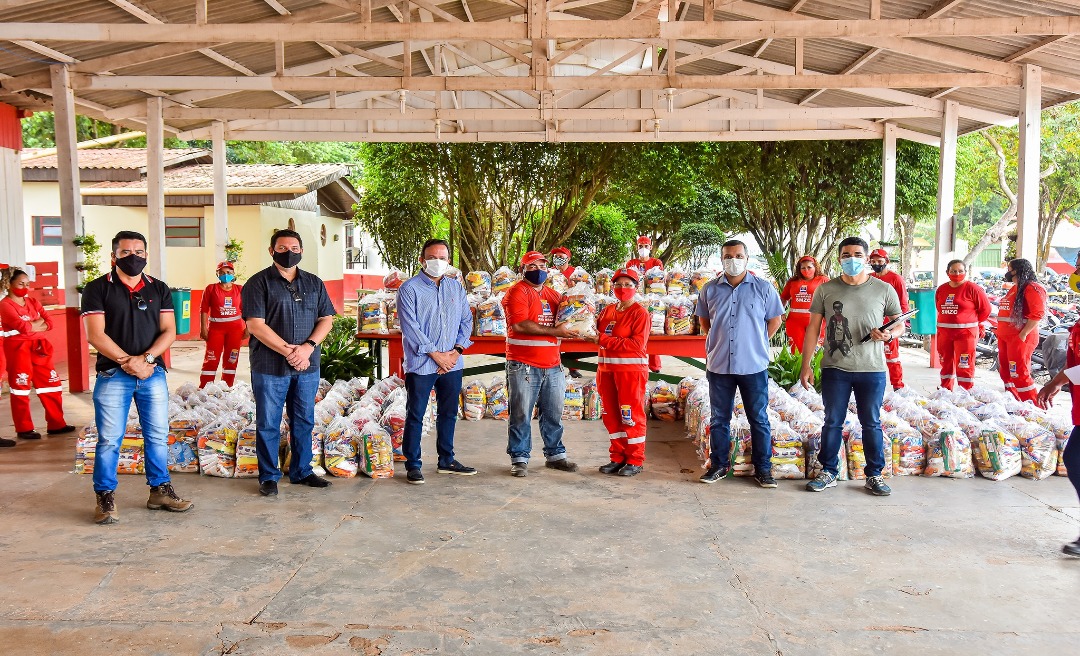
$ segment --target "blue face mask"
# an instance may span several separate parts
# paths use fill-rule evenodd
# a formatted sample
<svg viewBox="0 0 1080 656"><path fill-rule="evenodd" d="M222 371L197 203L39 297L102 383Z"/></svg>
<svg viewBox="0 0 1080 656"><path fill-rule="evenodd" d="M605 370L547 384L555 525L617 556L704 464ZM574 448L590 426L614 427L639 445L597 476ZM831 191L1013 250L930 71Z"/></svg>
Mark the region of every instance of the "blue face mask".
<svg viewBox="0 0 1080 656"><path fill-rule="evenodd" d="M542 285L547 279L548 272L544 270L531 270L523 272L523 278L532 285Z"/></svg>
<svg viewBox="0 0 1080 656"><path fill-rule="evenodd" d="M844 274L850 276L857 276L863 272L865 268L865 260L862 258L849 257L851 258L841 259L841 267Z"/></svg>
<svg viewBox="0 0 1080 656"><path fill-rule="evenodd" d="M218 276L219 281L223 283L232 283L235 279L235 275L231 274L222 274Z"/></svg>

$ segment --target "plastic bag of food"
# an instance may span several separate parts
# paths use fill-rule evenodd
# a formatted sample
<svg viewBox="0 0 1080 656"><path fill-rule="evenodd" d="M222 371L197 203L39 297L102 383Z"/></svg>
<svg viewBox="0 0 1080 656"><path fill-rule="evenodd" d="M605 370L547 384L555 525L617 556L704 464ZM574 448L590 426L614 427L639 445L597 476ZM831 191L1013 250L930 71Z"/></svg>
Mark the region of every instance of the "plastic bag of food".
<svg viewBox="0 0 1080 656"><path fill-rule="evenodd" d="M581 335L591 335L596 333L596 319L595 294L590 285L580 283L567 291L559 305L556 316L556 325L565 325L570 329Z"/></svg>
<svg viewBox="0 0 1080 656"><path fill-rule="evenodd" d="M695 380L691 377L685 377L678 382L677 391L677 398L676 415L677 419L683 419L685 416L686 404L688 396L696 384Z"/></svg>
<svg viewBox="0 0 1080 656"><path fill-rule="evenodd" d="M444 278L445 277L457 280L464 285L462 274L460 270L453 266L449 266L444 274Z"/></svg>
<svg viewBox="0 0 1080 656"><path fill-rule="evenodd" d="M805 451L802 437L793 430L786 422L781 421L771 427L772 438L771 471L773 477L777 479L805 479Z"/></svg>
<svg viewBox="0 0 1080 656"><path fill-rule="evenodd" d="M666 303L665 334L670 335L690 335L694 333L694 323L693 319L694 303L686 296L669 296L662 300Z"/></svg>
<svg viewBox="0 0 1080 656"><path fill-rule="evenodd" d="M486 391L482 383L478 380L471 380L463 387L461 395L464 419L471 421L478 421L483 418L487 399L486 395Z"/></svg>
<svg viewBox="0 0 1080 656"><path fill-rule="evenodd" d="M732 470L732 475L740 477L753 476L755 472L755 468L753 464L752 442L749 423L744 416L735 416L730 425L730 443L729 460Z"/></svg>
<svg viewBox="0 0 1080 656"><path fill-rule="evenodd" d="M862 428L857 418L849 414L843 426L843 439L846 449L849 475L852 480L860 480L865 479L865 472L866 462L863 441Z"/></svg>
<svg viewBox="0 0 1080 656"><path fill-rule="evenodd" d="M492 275L491 284L491 291L495 294L500 294L504 293L517 282L519 278L512 269L504 265L495 270Z"/></svg>
<svg viewBox="0 0 1080 656"><path fill-rule="evenodd" d="M408 276L403 272L397 269L392 269L383 277L383 285L385 289L392 290L398 289L404 281L408 279Z"/></svg>
<svg viewBox="0 0 1080 656"><path fill-rule="evenodd" d="M395 398L395 400L389 404L383 412L380 419L380 424L387 432L391 437L392 448L396 451L401 451L405 423L407 412L407 405L406 396L403 394Z"/></svg>
<svg viewBox="0 0 1080 656"><path fill-rule="evenodd" d="M325 467L328 473L336 477L350 478L355 477L358 471L357 456L357 438L351 422L347 417L339 417L328 427L326 432L322 437L322 445Z"/></svg>
<svg viewBox="0 0 1080 656"><path fill-rule="evenodd" d="M475 294L483 298L487 298L492 293L492 277L490 273L486 271L471 271L466 274L465 279L466 290L470 294Z"/></svg>
<svg viewBox="0 0 1080 656"><path fill-rule="evenodd" d="M501 294L496 294L480 301L476 304L474 318L474 334L478 336L506 336L507 329Z"/></svg>
<svg viewBox="0 0 1080 656"><path fill-rule="evenodd" d="M591 380L583 384L583 412L582 419L587 420L601 420L603 411L602 403L596 382Z"/></svg>
<svg viewBox="0 0 1080 656"><path fill-rule="evenodd" d="M1025 426L1015 434L1019 443L1022 462L1021 476L1035 480L1041 480L1054 474L1058 465L1057 448L1057 441L1053 433L1045 428L1033 422L1025 422Z"/></svg>
<svg viewBox="0 0 1080 656"><path fill-rule="evenodd" d="M1020 473L1022 466L1019 442L1016 437L992 420L983 424L977 444L973 445L973 456L980 474L986 478L997 481L1004 480Z"/></svg>
<svg viewBox="0 0 1080 656"><path fill-rule="evenodd" d="M544 285L553 289L560 294L565 294L569 286L565 276L557 270L549 269Z"/></svg>
<svg viewBox="0 0 1080 656"><path fill-rule="evenodd" d="M257 437L255 425L249 425L239 432L237 437L234 473L234 478L253 478L258 477L259 473L257 453Z"/></svg>
<svg viewBox="0 0 1080 656"><path fill-rule="evenodd" d="M619 302L614 297L609 295L597 294L594 298L596 316L599 317L607 306L616 304Z"/></svg>
<svg viewBox="0 0 1080 656"><path fill-rule="evenodd" d="M198 458L201 475L229 478L234 477L236 461L236 447L240 431L223 421L207 428L198 438Z"/></svg>
<svg viewBox="0 0 1080 656"><path fill-rule="evenodd" d="M494 376L486 389L486 400L484 416L492 419L505 420L509 420L509 404L507 386L503 376Z"/></svg>
<svg viewBox="0 0 1080 656"><path fill-rule="evenodd" d="M660 267L653 267L646 271L643 278L644 288L645 295L654 294L662 296L667 294L666 277L666 272Z"/></svg>
<svg viewBox="0 0 1080 656"><path fill-rule="evenodd" d="M388 334L385 296L379 292L361 297L358 302L358 320L359 332L363 333Z"/></svg>
<svg viewBox="0 0 1080 656"><path fill-rule="evenodd" d="M394 463L392 442L389 434L376 422L369 422L361 432L358 439L358 461L359 471L372 478L388 478L394 475Z"/></svg>
<svg viewBox="0 0 1080 656"><path fill-rule="evenodd" d="M562 415L562 420L581 420L583 416L584 410L583 382L581 380L568 377L565 380L564 401Z"/></svg>
<svg viewBox="0 0 1080 656"><path fill-rule="evenodd" d="M597 294L608 295L612 294L612 276L615 272L610 269L604 268L598 271L597 271L594 277L594 289Z"/></svg>
<svg viewBox="0 0 1080 656"><path fill-rule="evenodd" d="M670 296L686 296L690 293L689 276L679 265L674 265L668 270L666 278L666 293Z"/></svg>
<svg viewBox="0 0 1080 656"><path fill-rule="evenodd" d="M190 435L186 432L176 431L169 431L168 439L167 469L171 472L196 473L199 471L197 452L197 434L193 430Z"/></svg>
<svg viewBox="0 0 1080 656"><path fill-rule="evenodd" d="M579 284L584 284L594 289L594 284L591 276L583 267L575 267L575 269L568 280L568 284L571 288Z"/></svg>
<svg viewBox="0 0 1080 656"><path fill-rule="evenodd" d="M388 333L401 333L400 321L398 311L398 298L396 293L386 294L385 300L386 320Z"/></svg>
<svg viewBox="0 0 1080 656"><path fill-rule="evenodd" d="M659 381L651 388L649 396L649 402L651 411L654 418L664 421L675 421L677 418L678 390L665 381Z"/></svg>
<svg viewBox="0 0 1080 656"><path fill-rule="evenodd" d="M646 309L650 316L651 320L651 329L650 334L655 335L661 335L665 334L665 327L667 320L667 305L663 296L654 294L650 294L645 297Z"/></svg>
<svg viewBox="0 0 1080 656"><path fill-rule="evenodd" d="M704 268L698 268L690 275L689 282L690 292L694 294L700 293L705 284L716 277L716 273L710 269Z"/></svg>

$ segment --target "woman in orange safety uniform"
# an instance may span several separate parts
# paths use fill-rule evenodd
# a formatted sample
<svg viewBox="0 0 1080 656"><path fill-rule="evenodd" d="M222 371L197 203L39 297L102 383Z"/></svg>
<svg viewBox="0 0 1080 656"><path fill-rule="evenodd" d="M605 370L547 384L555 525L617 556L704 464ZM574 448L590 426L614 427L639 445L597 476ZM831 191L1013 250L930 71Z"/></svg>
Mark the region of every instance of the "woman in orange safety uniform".
<svg viewBox="0 0 1080 656"><path fill-rule="evenodd" d="M966 279L966 267L962 260L954 259L946 265L949 281L941 285L935 293L937 312L937 347L941 365L941 387L952 390L957 382L963 389L971 389L974 382L977 339L982 332L981 324L988 319L991 311L990 303L984 290L978 285Z"/></svg>
<svg viewBox="0 0 1080 656"><path fill-rule="evenodd" d="M786 283L780 295L782 303L788 304L790 309L785 324L785 331L789 339L791 352L796 353L800 352L810 316L810 307L814 292L819 285L830 280L827 276L821 274L817 259L807 254L798 260L795 274Z"/></svg>
<svg viewBox="0 0 1080 656"><path fill-rule="evenodd" d="M1039 340L1038 326L1046 313L1047 293L1044 287L1036 281L1036 276L1030 261L1021 258L1010 260L1005 280L1014 283L999 304L997 336L998 340L999 374L1009 392L1020 401L1036 401L1037 388L1031 374L1031 358Z"/></svg>

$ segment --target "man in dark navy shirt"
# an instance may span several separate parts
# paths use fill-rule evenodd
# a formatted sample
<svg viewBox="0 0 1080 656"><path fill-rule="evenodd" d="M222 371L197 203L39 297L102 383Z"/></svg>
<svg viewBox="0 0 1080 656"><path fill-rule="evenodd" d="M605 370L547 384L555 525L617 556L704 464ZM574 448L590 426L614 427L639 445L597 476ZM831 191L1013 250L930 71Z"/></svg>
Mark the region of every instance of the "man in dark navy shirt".
<svg viewBox="0 0 1080 656"><path fill-rule="evenodd" d="M95 454L93 481L97 499L95 523L110 524L118 521L114 498L119 450L125 434L128 412L133 399L136 403L144 441L146 478L151 490L147 508L181 512L191 509L193 502L179 498L173 489L167 467L168 402L169 398L165 367L159 360L177 337L171 289L163 282L142 273L148 258L145 237L138 232L120 231L112 240L112 271L86 284L83 292L81 311L89 342L97 351L97 376L93 393L98 439Z"/></svg>
<svg viewBox="0 0 1080 656"><path fill-rule="evenodd" d="M287 406L291 453L289 475L291 483L326 488L330 482L314 474L311 465L315 399L319 382L319 345L331 329L335 312L322 279L298 268L303 252L301 236L293 230L279 230L272 236L269 249L274 264L252 276L242 290L243 315L252 338L250 342L250 363L252 384L256 405L257 451L259 468L260 492L263 496L275 496L281 473L278 461L282 407Z"/></svg>

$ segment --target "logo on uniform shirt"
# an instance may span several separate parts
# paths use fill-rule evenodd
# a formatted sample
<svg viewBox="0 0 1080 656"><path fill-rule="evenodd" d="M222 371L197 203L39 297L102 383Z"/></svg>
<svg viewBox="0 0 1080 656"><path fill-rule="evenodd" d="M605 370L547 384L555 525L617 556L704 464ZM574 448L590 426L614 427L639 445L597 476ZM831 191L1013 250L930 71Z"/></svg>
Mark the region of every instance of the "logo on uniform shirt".
<svg viewBox="0 0 1080 656"><path fill-rule="evenodd" d="M970 362L970 355L966 353L962 353L959 358L959 368L964 369L969 368Z"/></svg>
<svg viewBox="0 0 1080 656"><path fill-rule="evenodd" d="M551 305L548 300L541 299L541 313L537 322L541 325L546 326L550 326L554 325L554 314Z"/></svg>
<svg viewBox="0 0 1080 656"><path fill-rule="evenodd" d="M808 291L808 286L806 285L800 285L800 290L799 288L800 293L807 293Z"/></svg>
<svg viewBox="0 0 1080 656"><path fill-rule="evenodd" d="M1011 377L1017 377L1017 367L1015 361L1009 361L1009 371Z"/></svg>
<svg viewBox="0 0 1080 656"><path fill-rule="evenodd" d="M949 293L942 305L941 312L944 315L954 315L958 314L958 308L955 302L955 293Z"/></svg>
<svg viewBox="0 0 1080 656"><path fill-rule="evenodd" d="M29 376L26 372L17 374L15 379L16 385L20 386L25 387L29 385Z"/></svg>
<svg viewBox="0 0 1080 656"><path fill-rule="evenodd" d="M232 308L233 306L233 299L230 295L230 297L226 297L224 300L224 307L227 308Z"/></svg>
<svg viewBox="0 0 1080 656"><path fill-rule="evenodd" d="M615 324L614 320L608 324L604 330L604 333L610 337L613 333L613 328Z"/></svg>
<svg viewBox="0 0 1080 656"><path fill-rule="evenodd" d="M233 349L230 353L228 360L230 364L234 364L238 361L239 351L238 349Z"/></svg>

